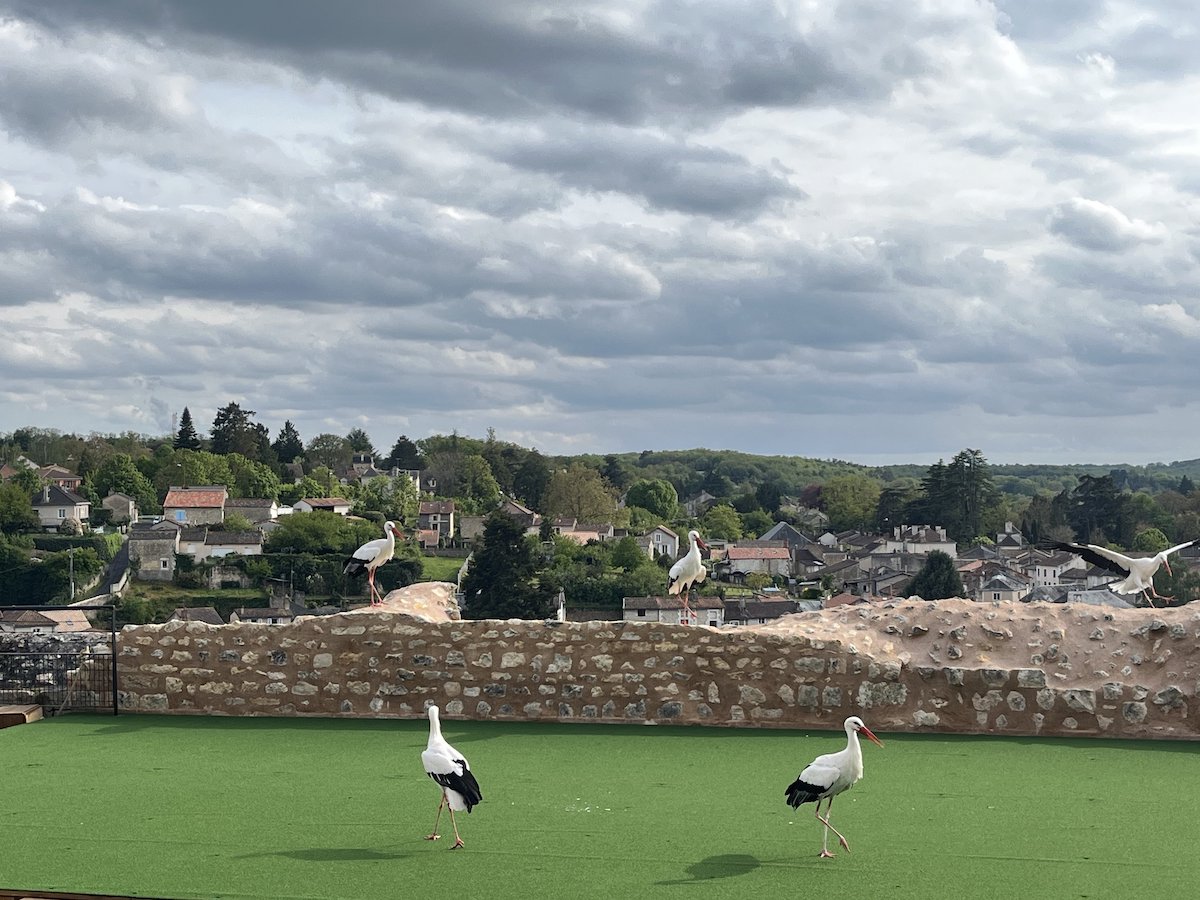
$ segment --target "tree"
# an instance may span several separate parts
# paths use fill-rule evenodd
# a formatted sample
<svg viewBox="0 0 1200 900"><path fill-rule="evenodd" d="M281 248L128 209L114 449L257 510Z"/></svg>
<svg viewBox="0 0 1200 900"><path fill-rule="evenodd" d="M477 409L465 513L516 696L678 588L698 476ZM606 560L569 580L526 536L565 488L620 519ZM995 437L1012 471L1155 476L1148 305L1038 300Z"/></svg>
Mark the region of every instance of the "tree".
<svg viewBox="0 0 1200 900"><path fill-rule="evenodd" d="M1155 554L1171 546L1170 541L1164 533L1158 528L1147 528L1137 533L1131 546L1133 551Z"/></svg>
<svg viewBox="0 0 1200 900"><path fill-rule="evenodd" d="M836 531L869 527L875 520L880 491L878 482L864 475L852 474L831 477L824 485L821 494L825 512L829 518L831 527Z"/></svg>
<svg viewBox="0 0 1200 900"><path fill-rule="evenodd" d="M479 510L489 510L500 501L500 488L487 461L481 455L469 454L462 458L457 479L458 489L455 498L465 500L467 505Z"/></svg>
<svg viewBox="0 0 1200 900"><path fill-rule="evenodd" d="M511 516L497 509L486 520L482 540L462 585L466 601L466 614L471 618L543 618L551 612L554 592L550 585L538 581L532 549L520 524Z"/></svg>
<svg viewBox="0 0 1200 900"><path fill-rule="evenodd" d="M1079 476L1077 485L1069 496L1067 518L1078 539L1088 542L1101 544L1111 542L1124 546L1128 546L1133 536L1127 514L1128 495L1118 490L1111 475L1098 477L1086 474Z"/></svg>
<svg viewBox="0 0 1200 900"><path fill-rule="evenodd" d="M676 516L678 504L678 496L675 488L670 482L663 479L648 480L643 479L632 483L626 494L626 504L643 508L662 519L670 520Z"/></svg>
<svg viewBox="0 0 1200 900"><path fill-rule="evenodd" d="M906 591L910 596L915 595L927 600L934 600L963 596L965 592L959 575L950 556L944 552L935 550L930 552L924 565L907 586Z"/></svg>
<svg viewBox="0 0 1200 900"><path fill-rule="evenodd" d="M728 504L718 504L711 507L700 519L701 531L705 536L716 539L737 540L743 536L742 521L736 510Z"/></svg>
<svg viewBox="0 0 1200 900"><path fill-rule="evenodd" d="M600 470L601 475L608 484L616 491L622 491L630 485L632 477L628 464L615 454L607 454L604 459L604 463Z"/></svg>
<svg viewBox="0 0 1200 900"><path fill-rule="evenodd" d="M562 517L573 518L579 521L598 523L610 521L617 510L614 498L596 470L579 463L573 463L570 467L552 474L543 499L542 510L545 515L552 518Z"/></svg>
<svg viewBox="0 0 1200 900"><path fill-rule="evenodd" d="M354 428L347 434L346 439L348 445L353 453L368 454L373 459L378 455L367 433L361 428Z"/></svg>
<svg viewBox="0 0 1200 900"><path fill-rule="evenodd" d="M157 493L153 484L137 467L129 455L119 452L109 457L102 463L89 480L96 494L102 498L113 492L118 492L134 498L140 510L150 510L156 508L158 503Z"/></svg>
<svg viewBox="0 0 1200 900"><path fill-rule="evenodd" d="M1189 476L1185 475L1181 477L1181 478L1176 489L1177 493L1185 497L1189 496L1194 492L1195 488L1194 482Z"/></svg>
<svg viewBox="0 0 1200 900"><path fill-rule="evenodd" d="M743 514L742 513L743 533L747 535L761 535L767 532L775 523L771 516L759 508Z"/></svg>
<svg viewBox="0 0 1200 900"><path fill-rule="evenodd" d="M514 473L513 484L513 492L517 499L535 509L541 509L543 499L551 479L550 467L544 456L535 449L530 451Z"/></svg>
<svg viewBox="0 0 1200 900"><path fill-rule="evenodd" d="M346 438L330 433L322 433L315 436L308 444L305 450L306 462L313 466L323 466L334 471L345 469L350 463L352 451Z"/></svg>
<svg viewBox="0 0 1200 900"><path fill-rule="evenodd" d="M405 435L401 435L394 444L386 463L389 468L393 467L410 470L420 470L425 468L425 462L416 444Z"/></svg>
<svg viewBox="0 0 1200 900"><path fill-rule="evenodd" d="M202 443L196 431L189 408L185 406L181 415L179 428L174 438L173 447L177 449L198 450L202 448Z"/></svg>
<svg viewBox="0 0 1200 900"><path fill-rule="evenodd" d="M290 420L286 420L279 432L277 439L271 445L280 463L286 464L291 463L304 454L304 445L296 428Z"/></svg>
<svg viewBox="0 0 1200 900"><path fill-rule="evenodd" d="M229 454L226 459L234 481L231 487L235 496L254 498L277 499L281 489L281 483L279 477L271 467L263 463L248 459L239 454Z"/></svg>
<svg viewBox="0 0 1200 900"><path fill-rule="evenodd" d="M253 410L243 410L237 402L231 402L216 412L211 431L211 452L220 455L236 452L253 459L259 458L259 431L252 419L255 414Z"/></svg>
<svg viewBox="0 0 1200 900"><path fill-rule="evenodd" d="M14 533L37 528L39 523L38 516L31 505L31 495L17 485L6 483L0 483L0 532Z"/></svg>
<svg viewBox="0 0 1200 900"><path fill-rule="evenodd" d="M648 557L638 544L635 538L629 535L625 535L618 540L612 550L612 565L631 571L648 561Z"/></svg>
<svg viewBox="0 0 1200 900"><path fill-rule="evenodd" d="M230 532L246 532L254 530L254 524L243 514L236 512L230 512L225 514L223 521L218 525L209 526L212 530Z"/></svg>

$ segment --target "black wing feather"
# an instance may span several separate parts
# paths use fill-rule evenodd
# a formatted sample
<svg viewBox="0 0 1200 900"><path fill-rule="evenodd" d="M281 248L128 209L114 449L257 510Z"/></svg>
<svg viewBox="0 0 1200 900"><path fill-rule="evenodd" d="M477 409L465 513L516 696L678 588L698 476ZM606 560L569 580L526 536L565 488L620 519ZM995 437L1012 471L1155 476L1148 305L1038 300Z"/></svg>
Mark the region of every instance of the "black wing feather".
<svg viewBox="0 0 1200 900"><path fill-rule="evenodd" d="M454 762L463 767L463 774L459 775L455 772L445 774L437 773L428 773L432 779L445 788L453 790L462 796L466 804L468 814L483 798L479 784L472 772L467 768L464 760L457 758Z"/></svg>
<svg viewBox="0 0 1200 900"><path fill-rule="evenodd" d="M357 574L365 568L365 560L352 556L347 559L343 570L344 574L352 576Z"/></svg>
<svg viewBox="0 0 1200 900"><path fill-rule="evenodd" d="M802 803L817 801L824 795L828 788L810 784L798 778L785 789L788 805L797 809Z"/></svg>
<svg viewBox="0 0 1200 900"><path fill-rule="evenodd" d="M1130 570L1109 558L1084 545L1062 542L1052 542L1048 545L1054 549L1063 550L1078 555L1086 561L1111 572L1125 576L1130 575Z"/></svg>

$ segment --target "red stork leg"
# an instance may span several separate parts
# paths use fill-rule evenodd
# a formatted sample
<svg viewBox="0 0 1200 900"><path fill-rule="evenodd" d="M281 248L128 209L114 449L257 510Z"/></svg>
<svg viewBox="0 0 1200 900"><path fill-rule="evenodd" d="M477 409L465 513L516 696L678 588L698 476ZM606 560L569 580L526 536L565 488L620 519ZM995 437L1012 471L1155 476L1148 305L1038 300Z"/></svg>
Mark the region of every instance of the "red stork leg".
<svg viewBox="0 0 1200 900"><path fill-rule="evenodd" d="M465 847L465 845L460 836L457 830L454 814L454 811L447 800L446 806L449 811L455 836L455 844L449 849L457 849Z"/></svg>
<svg viewBox="0 0 1200 900"><path fill-rule="evenodd" d="M838 837L840 845L848 852L850 851L848 843L842 834L835 829L830 823L828 819L830 814L833 797L829 797L827 805L825 818L820 815L820 802L818 801L816 809L816 818L821 821L827 830L831 831ZM823 847L820 855L822 858L835 856L827 850L827 832L823 834Z"/></svg>
<svg viewBox="0 0 1200 900"><path fill-rule="evenodd" d="M437 830L440 819L440 815L443 806L447 804L445 793L443 792L439 805L432 833L425 837L426 840L434 841L439 839L440 835Z"/></svg>

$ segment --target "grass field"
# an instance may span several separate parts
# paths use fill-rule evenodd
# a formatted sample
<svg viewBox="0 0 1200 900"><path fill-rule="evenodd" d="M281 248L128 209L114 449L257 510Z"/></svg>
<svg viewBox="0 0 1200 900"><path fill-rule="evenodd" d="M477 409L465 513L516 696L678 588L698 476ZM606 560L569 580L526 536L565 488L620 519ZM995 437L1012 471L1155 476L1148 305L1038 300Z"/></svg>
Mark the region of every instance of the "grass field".
<svg viewBox="0 0 1200 900"><path fill-rule="evenodd" d="M451 838L427 843L439 794L419 766L428 728L423 721L401 721L73 715L0 731L4 786L0 818L0 888L104 892L163 898L315 898L762 897L969 898L1122 898L1193 895L1200 878L1196 847L1200 831L1200 756L1192 743L880 735L887 748L865 744L865 780L834 803L832 822L848 836L853 852L819 860L820 832L809 804L796 813L784 804L783 789L809 759L845 746L843 733L442 721L447 738L469 757L486 799L472 814L459 816L466 850L450 851Z"/></svg>

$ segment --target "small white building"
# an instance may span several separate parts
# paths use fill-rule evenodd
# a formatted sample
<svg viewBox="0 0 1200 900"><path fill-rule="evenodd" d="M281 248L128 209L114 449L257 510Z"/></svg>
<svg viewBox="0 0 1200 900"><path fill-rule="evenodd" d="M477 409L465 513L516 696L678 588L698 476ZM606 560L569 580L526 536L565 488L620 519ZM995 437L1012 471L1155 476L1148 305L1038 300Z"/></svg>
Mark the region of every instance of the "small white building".
<svg viewBox="0 0 1200 900"><path fill-rule="evenodd" d="M631 597L623 598L623 621L639 622L660 622L664 624L701 625L720 627L724 624L724 603L719 597L696 597L689 602L691 613L690 618L685 611L683 601L677 597Z"/></svg>

